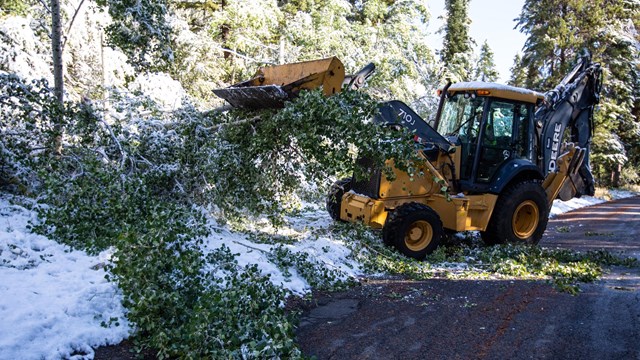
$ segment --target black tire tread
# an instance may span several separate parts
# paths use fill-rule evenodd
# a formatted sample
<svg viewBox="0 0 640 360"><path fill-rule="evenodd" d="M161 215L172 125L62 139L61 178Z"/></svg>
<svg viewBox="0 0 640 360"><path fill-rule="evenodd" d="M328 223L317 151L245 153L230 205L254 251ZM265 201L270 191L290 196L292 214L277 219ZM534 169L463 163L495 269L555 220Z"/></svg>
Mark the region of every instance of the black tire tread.
<svg viewBox="0 0 640 360"><path fill-rule="evenodd" d="M326 198L326 208L331 218L335 221L341 221L340 217L342 196L347 192L351 190L352 184L351 186L352 180L351 178L344 178L346 179L341 179L332 184Z"/></svg>
<svg viewBox="0 0 640 360"><path fill-rule="evenodd" d="M394 210L389 212L385 225L383 228L383 240L386 245L398 247L396 242L401 241L398 233L405 233L401 231L401 227L405 225L404 220L410 215L420 211L431 213L435 215L435 224L432 224L434 235L433 244L432 248L429 252L433 251L438 245L444 231L439 215L431 208L421 203L412 202L401 205ZM424 258L424 255L415 257L419 259ZM404 235L400 238L404 241Z"/></svg>
<svg viewBox="0 0 640 360"><path fill-rule="evenodd" d="M550 210L546 203L546 194L539 180L526 180L508 186L499 197L494 209L492 216L486 231L480 233L484 242L489 245L508 243L514 243L534 245L538 244L547 226ZM526 199L526 194L533 194L539 199L531 199L538 203L540 216L539 220L538 227L532 236L525 241L519 240L512 237L511 221L513 215L509 210L511 207L516 206ZM541 201L543 206L539 206Z"/></svg>

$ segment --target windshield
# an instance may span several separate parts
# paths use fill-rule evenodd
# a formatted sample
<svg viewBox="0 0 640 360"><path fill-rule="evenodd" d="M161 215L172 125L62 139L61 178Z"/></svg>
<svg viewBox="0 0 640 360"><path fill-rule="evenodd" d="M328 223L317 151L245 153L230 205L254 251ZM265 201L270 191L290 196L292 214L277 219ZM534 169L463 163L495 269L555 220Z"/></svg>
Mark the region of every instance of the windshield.
<svg viewBox="0 0 640 360"><path fill-rule="evenodd" d="M455 94L445 100L440 120L438 124L438 132L443 135L477 136L477 131L482 116L482 112L486 98L482 97L473 97L468 94Z"/></svg>

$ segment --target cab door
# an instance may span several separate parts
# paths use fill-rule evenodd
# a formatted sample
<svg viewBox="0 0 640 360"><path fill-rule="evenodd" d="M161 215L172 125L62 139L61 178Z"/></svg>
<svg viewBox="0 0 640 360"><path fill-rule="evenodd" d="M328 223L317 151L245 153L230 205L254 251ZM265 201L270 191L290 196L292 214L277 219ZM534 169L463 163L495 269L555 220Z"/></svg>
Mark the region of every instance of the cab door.
<svg viewBox="0 0 640 360"><path fill-rule="evenodd" d="M490 183L499 168L507 161L511 159L530 159L530 136L531 130L529 126L533 108L530 104L521 103L498 99L492 99L489 103L483 120L480 139L478 146L478 157L475 169L475 180L479 183Z"/></svg>

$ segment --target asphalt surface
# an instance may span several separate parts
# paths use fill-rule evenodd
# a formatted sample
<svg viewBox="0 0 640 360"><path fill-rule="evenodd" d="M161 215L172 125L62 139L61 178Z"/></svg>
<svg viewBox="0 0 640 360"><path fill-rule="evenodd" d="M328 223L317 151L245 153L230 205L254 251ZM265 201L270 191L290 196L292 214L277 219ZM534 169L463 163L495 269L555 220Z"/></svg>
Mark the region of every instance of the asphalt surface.
<svg viewBox="0 0 640 360"><path fill-rule="evenodd" d="M601 281L581 285L582 292L576 296L560 292L543 281L473 281L436 279L425 281L380 280L372 281L346 292L330 294L317 294L301 319L297 333L298 341L305 354L322 359L640 359L640 269L611 268ZM640 196L601 204L564 214L550 220L540 246L584 251L602 249L640 259Z"/></svg>
<svg viewBox="0 0 640 360"><path fill-rule="evenodd" d="M371 280L346 292L315 295L302 315L297 332L297 339L305 355L323 359L623 359L640 359L640 269L613 268L599 282L581 285L582 292L576 296L560 292L543 281L479 281L435 279L426 281L388 280ZM551 219L540 246L552 248L557 247L583 251L603 249L640 259L640 196L580 209ZM95 359L134 359L129 342L96 349ZM156 358L150 353L144 359Z"/></svg>

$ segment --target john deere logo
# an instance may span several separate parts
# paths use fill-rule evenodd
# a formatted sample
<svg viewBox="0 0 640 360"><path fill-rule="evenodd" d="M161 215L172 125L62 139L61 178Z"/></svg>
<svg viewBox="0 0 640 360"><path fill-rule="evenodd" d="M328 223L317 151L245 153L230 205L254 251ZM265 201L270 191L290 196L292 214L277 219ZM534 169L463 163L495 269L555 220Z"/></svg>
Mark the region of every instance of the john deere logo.
<svg viewBox="0 0 640 360"><path fill-rule="evenodd" d="M553 137L553 141L551 144L551 154L548 167L548 172L555 172L557 168L557 160L562 127L563 126L559 123L555 125Z"/></svg>

